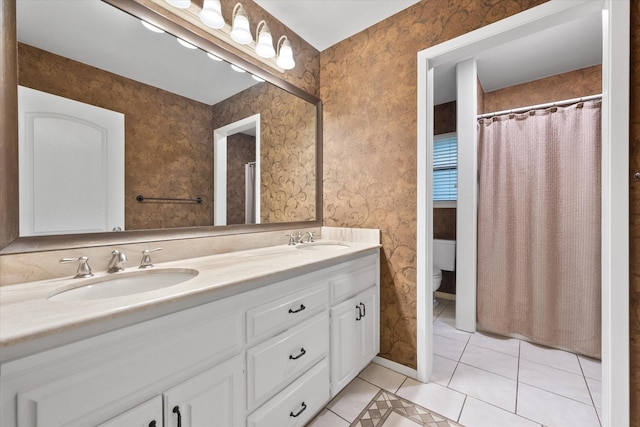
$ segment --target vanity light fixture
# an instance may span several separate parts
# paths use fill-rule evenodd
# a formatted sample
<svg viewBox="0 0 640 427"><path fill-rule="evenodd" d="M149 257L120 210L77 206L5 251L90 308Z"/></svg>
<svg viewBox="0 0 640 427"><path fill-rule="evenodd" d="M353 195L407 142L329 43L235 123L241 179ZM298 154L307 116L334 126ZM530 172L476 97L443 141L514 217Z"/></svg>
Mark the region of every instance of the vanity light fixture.
<svg viewBox="0 0 640 427"><path fill-rule="evenodd" d="M252 42L253 38L251 34L248 17L245 10L241 3L237 3L233 9L232 20L232 29L230 35L232 39L238 43L243 44L248 44Z"/></svg>
<svg viewBox="0 0 640 427"><path fill-rule="evenodd" d="M291 45L287 37L283 35L278 41L277 45L278 49L277 54L278 54L277 61L277 65L283 69L288 70L294 68L295 64L293 57L293 53Z"/></svg>
<svg viewBox="0 0 640 427"><path fill-rule="evenodd" d="M215 55L208 52L207 51L207 55L209 58L219 62L221 62L224 60L219 57Z"/></svg>
<svg viewBox="0 0 640 427"><path fill-rule="evenodd" d="M197 49L197 47L196 46L192 44L187 42L180 38L176 38L179 44L186 48L191 49Z"/></svg>
<svg viewBox="0 0 640 427"><path fill-rule="evenodd" d="M189 8L191 4L191 0L166 0L167 3L175 7L183 9Z"/></svg>
<svg viewBox="0 0 640 427"><path fill-rule="evenodd" d="M259 82L265 82L265 80L257 76L252 74L251 77L255 80Z"/></svg>
<svg viewBox="0 0 640 427"><path fill-rule="evenodd" d="M143 20L141 20L142 25L149 30L156 33L165 33L165 31Z"/></svg>
<svg viewBox="0 0 640 427"><path fill-rule="evenodd" d="M273 46L273 41L271 33L264 19L258 23L256 31L257 35L257 42L255 50L258 55L264 58L271 58L277 55Z"/></svg>
<svg viewBox="0 0 640 427"><path fill-rule="evenodd" d="M194 3L190 0L165 0L164 3L185 10L178 15L187 19L190 23L207 32L225 43L233 45L232 41L238 43L235 48L243 53L280 72L294 68L295 64L291 43L286 36L282 36L275 45L275 50L273 43L273 36L266 21L261 19L256 28L256 38L255 43L251 30L251 25L246 10L240 1L234 6L231 19L231 25L227 24L222 13L221 0L202 0ZM183 40L178 40L184 47L197 48ZM215 55L208 54L211 59L222 60ZM155 3L162 0L150 0ZM202 4L201 9L198 3Z"/></svg>
<svg viewBox="0 0 640 427"><path fill-rule="evenodd" d="M230 64L230 67L235 71L241 73L246 73L246 70L242 69L242 68L237 66L233 64Z"/></svg>
<svg viewBox="0 0 640 427"><path fill-rule="evenodd" d="M206 25L212 28L216 29L220 29L224 27L225 23L221 10L221 4L220 0L204 0L203 7L199 15L201 21Z"/></svg>

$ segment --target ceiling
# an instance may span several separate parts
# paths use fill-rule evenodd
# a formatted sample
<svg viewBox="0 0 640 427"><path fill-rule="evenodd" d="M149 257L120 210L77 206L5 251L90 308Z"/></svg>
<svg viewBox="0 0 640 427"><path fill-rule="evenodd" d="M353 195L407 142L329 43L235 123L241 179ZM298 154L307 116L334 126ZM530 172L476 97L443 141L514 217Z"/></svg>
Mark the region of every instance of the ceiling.
<svg viewBox="0 0 640 427"><path fill-rule="evenodd" d="M256 83L248 74L240 74L230 70L228 63L211 61L202 51L186 49L178 45L172 35L153 33L143 28L137 20L98 0L18 0L18 40L34 46L209 104L214 104ZM480 82L486 92L533 80L602 63L601 17L597 13L558 26L531 36L513 41L476 54ZM276 18L321 51L416 3L419 0L254 0ZM455 100L455 64L445 64L436 68L435 102L438 104ZM211 82L225 82L216 85Z"/></svg>
<svg viewBox="0 0 640 427"><path fill-rule="evenodd" d="M421 0L255 0L255 2L319 51L323 51L327 48L358 33L367 28L419 2Z"/></svg>

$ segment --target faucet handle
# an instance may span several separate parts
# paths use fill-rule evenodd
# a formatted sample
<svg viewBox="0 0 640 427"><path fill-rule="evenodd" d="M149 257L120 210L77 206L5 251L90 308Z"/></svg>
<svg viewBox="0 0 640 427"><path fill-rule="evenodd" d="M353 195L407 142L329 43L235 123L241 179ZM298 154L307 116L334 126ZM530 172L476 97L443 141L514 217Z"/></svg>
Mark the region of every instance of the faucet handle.
<svg viewBox="0 0 640 427"><path fill-rule="evenodd" d="M63 258L59 260L59 263L68 263L77 262L79 263L78 268L76 274L73 278L84 278L94 276L88 263L89 257L83 256L76 258Z"/></svg>
<svg viewBox="0 0 640 427"><path fill-rule="evenodd" d="M309 242L310 243L315 241L314 234L314 232L313 231L309 231L305 234L308 234L308 238L307 242Z"/></svg>
<svg viewBox="0 0 640 427"><path fill-rule="evenodd" d="M289 240L288 245L295 245L296 243L296 241L294 236L291 232L291 234L286 234L285 237L289 237Z"/></svg>
<svg viewBox="0 0 640 427"><path fill-rule="evenodd" d="M153 249L146 249L142 251L142 257L139 268L140 269L150 268L154 266L153 265L149 254L153 252L161 251L163 249L161 248L155 248Z"/></svg>

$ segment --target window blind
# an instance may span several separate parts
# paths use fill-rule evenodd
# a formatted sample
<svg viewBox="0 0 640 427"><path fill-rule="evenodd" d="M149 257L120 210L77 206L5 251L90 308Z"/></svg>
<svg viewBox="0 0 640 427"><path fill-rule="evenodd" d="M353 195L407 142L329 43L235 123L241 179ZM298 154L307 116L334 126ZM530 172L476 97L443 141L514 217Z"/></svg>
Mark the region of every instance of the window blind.
<svg viewBox="0 0 640 427"><path fill-rule="evenodd" d="M433 201L453 201L457 200L457 137L456 133L450 133L448 134L438 135L434 136L434 148L433 181Z"/></svg>

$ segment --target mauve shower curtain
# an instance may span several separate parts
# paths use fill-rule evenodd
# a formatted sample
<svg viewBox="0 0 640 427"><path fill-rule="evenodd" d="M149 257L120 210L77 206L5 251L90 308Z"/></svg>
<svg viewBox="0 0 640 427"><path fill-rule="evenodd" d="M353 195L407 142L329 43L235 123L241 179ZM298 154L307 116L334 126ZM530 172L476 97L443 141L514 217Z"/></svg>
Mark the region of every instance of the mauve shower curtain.
<svg viewBox="0 0 640 427"><path fill-rule="evenodd" d="M601 116L600 101L591 101L568 106L479 120L479 178L477 310L478 326L482 329L501 334L520 334L537 343L562 348L593 357L600 357L601 329L601 183Z"/></svg>

